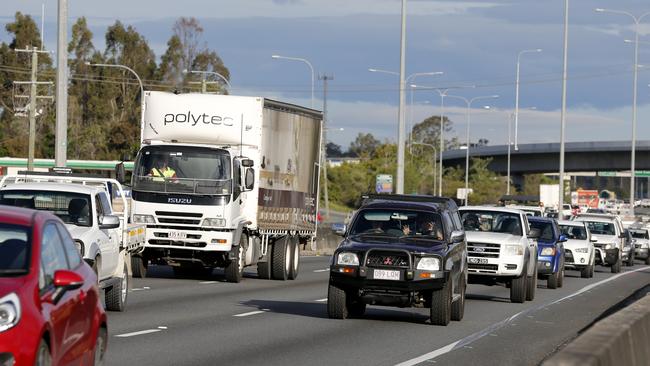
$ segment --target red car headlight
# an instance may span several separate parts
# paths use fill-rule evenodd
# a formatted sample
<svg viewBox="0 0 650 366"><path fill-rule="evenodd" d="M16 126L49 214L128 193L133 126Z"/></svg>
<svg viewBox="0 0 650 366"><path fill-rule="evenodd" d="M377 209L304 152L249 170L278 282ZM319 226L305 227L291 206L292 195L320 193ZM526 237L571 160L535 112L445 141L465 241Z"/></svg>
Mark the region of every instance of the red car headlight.
<svg viewBox="0 0 650 366"><path fill-rule="evenodd" d="M20 319L21 313L20 301L18 297L14 292L1 298L0 299L0 332L3 332L13 327L18 323Z"/></svg>

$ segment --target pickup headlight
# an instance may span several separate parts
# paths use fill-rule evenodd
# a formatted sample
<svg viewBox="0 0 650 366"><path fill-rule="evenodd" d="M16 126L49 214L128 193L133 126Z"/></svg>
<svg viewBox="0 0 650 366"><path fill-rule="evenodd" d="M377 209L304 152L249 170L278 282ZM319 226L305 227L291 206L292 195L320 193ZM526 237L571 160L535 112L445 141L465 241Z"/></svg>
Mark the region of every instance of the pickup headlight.
<svg viewBox="0 0 650 366"><path fill-rule="evenodd" d="M345 265L358 266L359 262L358 255L354 253L346 252L342 252L338 254L337 259L337 265Z"/></svg>
<svg viewBox="0 0 650 366"><path fill-rule="evenodd" d="M555 255L556 251L554 247L545 247L547 248L543 248L540 255L545 256L551 256Z"/></svg>
<svg viewBox="0 0 650 366"><path fill-rule="evenodd" d="M18 323L20 319L21 313L20 301L18 297L15 293L11 293L0 299L0 332L3 332L13 327Z"/></svg>
<svg viewBox="0 0 650 366"><path fill-rule="evenodd" d="M589 249L590 248L577 248L573 250L576 252L579 253L588 253Z"/></svg>
<svg viewBox="0 0 650 366"><path fill-rule="evenodd" d="M509 245L505 245L504 251L504 255L513 256L519 256L524 254L524 250L522 246L521 245L517 245L507 244Z"/></svg>
<svg viewBox="0 0 650 366"><path fill-rule="evenodd" d="M609 250L609 249L613 249L614 247L614 245L610 243L608 243L604 245L604 249Z"/></svg>
<svg viewBox="0 0 650 366"><path fill-rule="evenodd" d="M133 223L134 223L155 224L155 220L153 216L152 215L148 215L134 214L133 217Z"/></svg>
<svg viewBox="0 0 650 366"><path fill-rule="evenodd" d="M417 267L418 270L437 271L441 270L440 269L440 261L438 258L432 257L424 257L419 260Z"/></svg>
<svg viewBox="0 0 650 366"><path fill-rule="evenodd" d="M205 227L224 227L226 224L226 220L222 218L207 218L203 220L202 226Z"/></svg>

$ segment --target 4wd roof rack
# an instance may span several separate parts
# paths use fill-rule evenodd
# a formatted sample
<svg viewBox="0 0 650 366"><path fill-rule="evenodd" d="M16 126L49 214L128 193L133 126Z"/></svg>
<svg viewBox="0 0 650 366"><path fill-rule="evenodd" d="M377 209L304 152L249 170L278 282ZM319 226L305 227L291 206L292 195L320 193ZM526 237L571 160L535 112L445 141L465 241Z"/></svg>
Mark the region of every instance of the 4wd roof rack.
<svg viewBox="0 0 650 366"><path fill-rule="evenodd" d="M437 196L421 195L397 194L370 194L362 196L362 205L364 205L374 201L391 201L414 202L424 202L441 204L451 208L456 208L457 206L455 201L451 198Z"/></svg>

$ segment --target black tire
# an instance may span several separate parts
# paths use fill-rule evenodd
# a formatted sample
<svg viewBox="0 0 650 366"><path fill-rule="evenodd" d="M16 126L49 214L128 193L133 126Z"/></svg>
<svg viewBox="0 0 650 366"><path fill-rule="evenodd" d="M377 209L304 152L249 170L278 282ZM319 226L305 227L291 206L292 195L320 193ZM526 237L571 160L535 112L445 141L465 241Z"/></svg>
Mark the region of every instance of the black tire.
<svg viewBox="0 0 650 366"><path fill-rule="evenodd" d="M590 265L584 267L580 270L581 276L581 278L590 278L590 275L592 270L592 266Z"/></svg>
<svg viewBox="0 0 650 366"><path fill-rule="evenodd" d="M107 330L103 327L99 327L98 334L94 350L93 365L96 366L100 366L104 365L104 363L107 347Z"/></svg>
<svg viewBox="0 0 650 366"><path fill-rule="evenodd" d="M105 290L105 299L106 309L110 311L117 311L121 312L125 310L128 294L128 283L129 279L128 274L128 270L126 262L123 267L123 271L122 278L114 285L109 288Z"/></svg>
<svg viewBox="0 0 650 366"><path fill-rule="evenodd" d="M565 267L563 262L558 272L558 288L562 288L563 286L565 274Z"/></svg>
<svg viewBox="0 0 650 366"><path fill-rule="evenodd" d="M452 302L451 309L451 320L455 321L459 321L463 319L464 315L465 304L466 284L466 278L465 273L461 273L460 277L461 277L459 285L460 298Z"/></svg>
<svg viewBox="0 0 650 366"><path fill-rule="evenodd" d="M261 279L271 279L272 274L271 271L271 262L270 264L271 256L267 254L268 260L267 262L258 262L257 265L257 270L258 278Z"/></svg>
<svg viewBox="0 0 650 366"><path fill-rule="evenodd" d="M45 339L41 339L37 350L35 362L35 366L50 366L52 362L51 361L51 356L49 347Z"/></svg>
<svg viewBox="0 0 650 366"><path fill-rule="evenodd" d="M298 239L297 237L293 237L290 241L291 245L291 262L288 277L289 280L293 280L297 279L299 273L300 263L300 251Z"/></svg>
<svg viewBox="0 0 650 366"><path fill-rule="evenodd" d="M556 273L552 273L547 279L547 288L552 289L557 289L558 287L558 282L559 272L554 272Z"/></svg>
<svg viewBox="0 0 650 366"><path fill-rule="evenodd" d="M131 256L132 276L135 278L145 278L146 276L147 270L144 259L140 256Z"/></svg>
<svg viewBox="0 0 650 366"><path fill-rule="evenodd" d="M538 269L536 265L535 264L534 272L533 276L528 277L527 279L526 300L529 301L533 301L535 297L536 293L538 276Z"/></svg>
<svg viewBox="0 0 650 366"><path fill-rule="evenodd" d="M238 244L237 248L238 258L236 259L230 260L224 269L225 278L227 282L236 283L240 283L243 276L244 264L244 251L242 246Z"/></svg>
<svg viewBox="0 0 650 366"><path fill-rule="evenodd" d="M645 260L645 264L648 265L650 265L650 254Z"/></svg>
<svg viewBox="0 0 650 366"><path fill-rule="evenodd" d="M272 252L272 273L273 279L278 280L287 280L291 266L291 247L289 238L290 237L286 236L276 241L273 245Z"/></svg>
<svg viewBox="0 0 650 366"><path fill-rule="evenodd" d="M345 319L348 317L347 296L346 292L342 289L341 289L331 284L328 287L328 298L327 305L328 317L334 319Z"/></svg>
<svg viewBox="0 0 650 366"><path fill-rule="evenodd" d="M635 256L634 255L634 249L632 249L628 257L628 260L626 265L629 267L633 267L634 265Z"/></svg>
<svg viewBox="0 0 650 366"><path fill-rule="evenodd" d="M511 302L516 303L524 303L526 298L527 280L527 276L525 271L521 276L516 278L511 281L510 298Z"/></svg>
<svg viewBox="0 0 650 366"><path fill-rule="evenodd" d="M590 269L589 278L593 278L594 276L595 269L595 265L593 262L590 266Z"/></svg>
<svg viewBox="0 0 650 366"><path fill-rule="evenodd" d="M430 316L431 325L447 326L451 320L452 306L452 285L450 280L440 289L432 291L431 297Z"/></svg>
<svg viewBox="0 0 650 366"><path fill-rule="evenodd" d="M612 265L611 266L611 273L619 273L621 272L622 260L620 256L617 261L617 262Z"/></svg>

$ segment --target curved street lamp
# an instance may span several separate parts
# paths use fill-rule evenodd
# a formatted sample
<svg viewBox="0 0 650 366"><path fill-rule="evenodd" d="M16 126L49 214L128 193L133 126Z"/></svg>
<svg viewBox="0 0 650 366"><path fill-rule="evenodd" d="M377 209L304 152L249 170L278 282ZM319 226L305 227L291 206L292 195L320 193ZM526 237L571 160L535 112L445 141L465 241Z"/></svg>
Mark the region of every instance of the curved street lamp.
<svg viewBox="0 0 650 366"><path fill-rule="evenodd" d="M527 50L523 50L518 53L516 67L516 80L515 103L515 138L514 136L515 143L514 148L517 152L518 148L518 126L519 104L519 100L520 78L520 60L522 55L528 53L538 53L542 52L542 49L529 49Z"/></svg>
<svg viewBox="0 0 650 366"><path fill-rule="evenodd" d="M277 55L278 54L270 56L274 59L283 59L287 60L303 62L303 63L307 64L310 69L311 73L311 107L313 110L314 106L314 69L312 65L307 59L303 58L296 57L292 57Z"/></svg>

